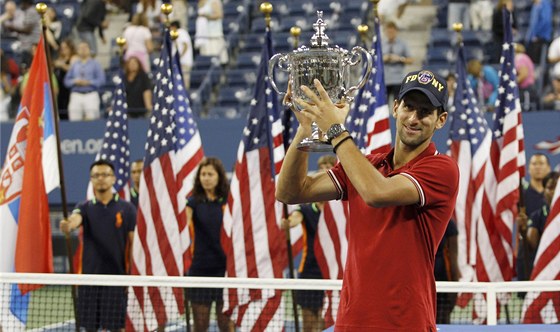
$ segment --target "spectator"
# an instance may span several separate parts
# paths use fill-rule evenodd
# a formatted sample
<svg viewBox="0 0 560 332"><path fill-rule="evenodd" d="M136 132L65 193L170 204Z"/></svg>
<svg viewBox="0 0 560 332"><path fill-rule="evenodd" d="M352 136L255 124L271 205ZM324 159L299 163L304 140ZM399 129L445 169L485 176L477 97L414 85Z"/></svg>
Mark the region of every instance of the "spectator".
<svg viewBox="0 0 560 332"><path fill-rule="evenodd" d="M131 169L130 171L131 181L130 185L131 202L138 209L139 189L141 177L143 170L144 164L142 159L136 159L131 165Z"/></svg>
<svg viewBox="0 0 560 332"><path fill-rule="evenodd" d="M48 7L45 16L45 22L48 28L47 31L47 42L50 47L52 51L58 51L59 47L59 43L61 35L62 29L62 22L58 18L56 11L52 7Z"/></svg>
<svg viewBox="0 0 560 332"><path fill-rule="evenodd" d="M103 43L106 42L102 31L108 27L108 22L106 19L106 0L87 0L82 2L80 9L80 15L76 26L78 33L80 39L88 44L91 51L91 55L94 56L98 53L97 43L94 34L96 28Z"/></svg>
<svg viewBox="0 0 560 332"><path fill-rule="evenodd" d="M302 225L304 237L304 245L302 261L299 270L299 279L323 279L323 277L314 252L316 234L320 216L323 213L324 201L301 205L298 210L293 211L287 219L282 220L282 228L287 229L300 225ZM321 315L321 311L323 304L324 291L320 290L303 290L295 292L295 302L302 307L303 325L303 331L308 332L323 331L323 321ZM319 158L318 163L319 171L326 172L336 164L337 160L334 155L324 155Z"/></svg>
<svg viewBox="0 0 560 332"><path fill-rule="evenodd" d="M550 0L533 0L533 4L531 10L529 25L525 38L525 44L527 48L529 57L533 60L533 62L538 64L540 63L541 53L544 46L551 42L552 38L552 5Z"/></svg>
<svg viewBox="0 0 560 332"><path fill-rule="evenodd" d="M454 106L454 101L455 93L457 85L457 79L455 75L456 74L450 73L446 76L446 80L448 89L448 94L449 94L447 106L449 109Z"/></svg>
<svg viewBox="0 0 560 332"><path fill-rule="evenodd" d="M550 211L550 207L555 191L559 175L559 172L550 172L542 179L543 195L544 200L539 208L531 214L520 212L517 218L518 231L519 237L517 263L517 268L518 280L529 280L532 271L536 252L546 223L547 217Z"/></svg>
<svg viewBox="0 0 560 332"><path fill-rule="evenodd" d="M183 75L184 84L186 88L190 88L190 74L193 64L193 53L192 42L189 33L184 29L180 28L180 21L173 21L170 25L170 30L178 32L178 37L173 44L173 53L179 52L180 57L181 67Z"/></svg>
<svg viewBox="0 0 560 332"><path fill-rule="evenodd" d="M77 52L79 59L72 63L64 79L64 83L71 91L69 100L68 111L69 121L92 120L100 118L100 102L99 89L105 82L105 74L99 62L91 57L89 45L86 41L81 41L78 46Z"/></svg>
<svg viewBox="0 0 560 332"><path fill-rule="evenodd" d="M492 66L486 65L482 65L481 61L477 59L472 59L467 64L468 78L471 86L476 93L478 102L481 110L485 109L488 111L493 111L498 94L499 80L498 72Z"/></svg>
<svg viewBox="0 0 560 332"><path fill-rule="evenodd" d="M123 36L127 41L126 45L125 60L135 56L140 62L145 73L150 73L150 53L153 49L152 36L151 32L148 26L147 18L144 14L138 13L133 16L133 17L130 25L124 29Z"/></svg>
<svg viewBox="0 0 560 332"><path fill-rule="evenodd" d="M517 30L517 22L514 10L513 0L499 0L496 6L493 11L492 16L492 30L493 42L489 44L490 63L499 63L501 55L503 42L504 33L503 20L503 8L506 8L509 12L511 16L511 22L514 35Z"/></svg>
<svg viewBox="0 0 560 332"><path fill-rule="evenodd" d="M64 82L65 77L72 64L78 60L74 44L71 39L65 39L60 43L58 57L53 61L54 69L54 74L59 82ZM66 120L68 119L68 115L67 111L70 97L70 91L65 84L61 84L59 93L57 98L57 102L60 118Z"/></svg>
<svg viewBox="0 0 560 332"><path fill-rule="evenodd" d="M435 258L434 267L434 275L436 281L458 281L461 277L461 273L459 269L457 257L458 253L458 244L457 240L458 234L458 230L454 220L451 220L448 224L443 237L438 247ZM450 324L450 316L456 303L457 293L437 293L436 296L437 301L436 324Z"/></svg>
<svg viewBox="0 0 560 332"><path fill-rule="evenodd" d="M162 21L162 17L161 10L162 0L140 0L137 6L136 12L143 14L147 18L148 22L148 26L151 28L159 28Z"/></svg>
<svg viewBox="0 0 560 332"><path fill-rule="evenodd" d="M470 6L470 17L472 30L477 30L490 31L492 28L492 9L493 11L492 1L488 0L472 0L472 4Z"/></svg>
<svg viewBox="0 0 560 332"><path fill-rule="evenodd" d="M5 2L4 9L4 13L0 17L0 22L2 29L2 38L18 38L18 33L12 27L23 27L24 13L18 9L16 3L11 0Z"/></svg>
<svg viewBox="0 0 560 332"><path fill-rule="evenodd" d="M226 64L228 61L228 54L223 32L223 25L222 21L223 17L223 7L220 0L198 0L198 15L196 21L195 48L199 49L200 55L207 56L219 56L220 64Z"/></svg>
<svg viewBox="0 0 560 332"><path fill-rule="evenodd" d="M5 22L3 26L8 32L16 32L21 45L20 44L21 55L21 66L23 72L27 71L32 61L32 51L33 45L37 43L41 34L40 17L36 10L32 0L21 0L20 7L23 14L23 18L20 26L17 22Z"/></svg>
<svg viewBox="0 0 560 332"><path fill-rule="evenodd" d="M383 39L382 48L385 74L385 80L388 100L392 100L397 96L402 78L404 75L405 65L411 64L414 60L410 57L410 53L406 43L398 37L398 26L393 22L387 22L385 25L385 39Z"/></svg>
<svg viewBox="0 0 560 332"><path fill-rule="evenodd" d="M378 11L381 23L383 24L386 22L399 22L399 21L407 6L412 2L418 2L415 0L380 0L378 6Z"/></svg>
<svg viewBox="0 0 560 332"><path fill-rule="evenodd" d="M515 42L515 59L514 57L515 68L517 72L517 81L519 89L521 106L523 111L531 111L532 107L531 103L534 104L537 98L534 83L535 85L535 67L533 62L529 56L525 52L525 47L521 44Z"/></svg>
<svg viewBox="0 0 560 332"><path fill-rule="evenodd" d="M18 88L19 74L19 68L14 59L10 56L6 55L2 49L0 49L0 91L1 95L0 102L0 121L4 121L10 118L14 118L18 108L20 96Z"/></svg>
<svg viewBox="0 0 560 332"><path fill-rule="evenodd" d="M448 0L448 30L453 30L453 23L463 23L463 30L471 30L470 17L470 4L471 0Z"/></svg>
<svg viewBox="0 0 560 332"><path fill-rule="evenodd" d="M90 177L94 193L94 198L78 204L68 219L63 219L60 223L60 230L68 235L73 229L83 226L82 274L101 274L124 275L129 273L131 248L136 220L136 209L131 203L120 199L111 191L116 181L113 165L103 159L92 164L90 168ZM124 331L127 302L127 287L79 286L78 291L78 300L77 304L80 326L89 331L95 331L99 329L115 331Z"/></svg>
<svg viewBox="0 0 560 332"><path fill-rule="evenodd" d="M148 75L143 70L139 60L135 57L130 57L125 64L125 85L128 108L128 116L131 118L146 117L152 111L152 82Z"/></svg>
<svg viewBox="0 0 560 332"><path fill-rule="evenodd" d="M552 77L555 77L560 78L560 36L559 36L553 40L549 47L548 52L548 61L551 66L551 71Z"/></svg>
<svg viewBox="0 0 560 332"><path fill-rule="evenodd" d="M200 164L194 181L193 194L188 199L186 210L188 226L194 228L194 250L192 264L189 271L189 276L217 277L224 277L226 270L226 257L221 244L220 238L224 208L227 203L229 188L225 170L222 163L219 159L210 157L203 160ZM195 331L208 331L211 305L216 301L216 311L219 330L223 332L233 330L233 325L227 316L222 312L223 304L223 290L216 288L209 289L201 288L191 288L188 293L192 304Z"/></svg>
<svg viewBox="0 0 560 332"><path fill-rule="evenodd" d="M28 70L22 77L19 86L19 90L20 96L23 96L29 79L30 73ZM54 73L52 73L51 78L51 88L56 98L57 94L58 96L59 87L58 82ZM33 58L35 54L37 48L37 44L32 45L32 50L31 57Z"/></svg>
<svg viewBox="0 0 560 332"><path fill-rule="evenodd" d="M551 80L551 85L546 87L544 92L544 96L542 100L544 109L555 110L560 111L560 75L554 75Z"/></svg>

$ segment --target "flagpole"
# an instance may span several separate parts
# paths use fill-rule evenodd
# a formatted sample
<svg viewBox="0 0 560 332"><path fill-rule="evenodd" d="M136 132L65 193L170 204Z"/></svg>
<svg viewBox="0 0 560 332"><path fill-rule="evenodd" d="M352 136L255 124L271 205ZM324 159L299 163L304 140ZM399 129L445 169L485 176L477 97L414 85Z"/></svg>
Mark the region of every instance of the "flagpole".
<svg viewBox="0 0 560 332"><path fill-rule="evenodd" d="M178 31L171 32L169 28L170 28L170 20L169 16L172 12L173 8L172 4L168 3L163 3L160 8L161 8L161 13L165 15L164 30L164 34L169 32L173 44L178 37ZM191 331L190 318L190 309L188 293L188 289L184 287L183 292L183 303L185 310L185 315L186 331L189 332ZM157 331L163 331L164 326L158 326ZM172 59L174 55L173 54L172 49L170 49L170 59ZM165 43L165 36L162 41Z"/></svg>
<svg viewBox="0 0 560 332"><path fill-rule="evenodd" d="M286 246L288 259L289 271L289 279L295 279L294 270L293 254L292 249L291 242L290 227L285 229L286 241ZM295 300L295 290L291 289L292 301L292 307L294 319L295 331L299 332L299 317L297 307ZM301 33L301 28L297 26L290 27L290 34L292 35L294 42L294 49L298 49L299 37ZM272 6L270 6L270 12L266 13L266 9L261 8L261 11L265 14L265 18L266 22L268 28L270 28L270 13L272 10ZM288 206L287 204L283 203L283 216L286 220L289 217ZM285 131L289 128L284 128Z"/></svg>
<svg viewBox="0 0 560 332"><path fill-rule="evenodd" d="M49 89L52 106L53 118L55 132L57 144L57 158L59 174L60 187L62 210L64 219L68 219L68 214L65 183L63 173L63 167L60 142L59 115L57 101L53 89L52 75L53 75L51 55L49 47L47 43L47 27L44 16L48 8L45 3L38 3L36 6L36 10L41 17L42 29L42 35L47 62L48 78L51 89ZM66 251L70 274L74 274L73 264L71 256L72 250L70 235L65 232L65 237ZM72 286L71 291L75 321L75 330L79 332L79 318L77 310L77 286Z"/></svg>
<svg viewBox="0 0 560 332"><path fill-rule="evenodd" d="M369 30L369 29L368 25L364 24L360 24L359 26L358 24L357 30L360 36L361 42L362 40L362 44L366 49L368 48L366 42L367 38L367 34Z"/></svg>

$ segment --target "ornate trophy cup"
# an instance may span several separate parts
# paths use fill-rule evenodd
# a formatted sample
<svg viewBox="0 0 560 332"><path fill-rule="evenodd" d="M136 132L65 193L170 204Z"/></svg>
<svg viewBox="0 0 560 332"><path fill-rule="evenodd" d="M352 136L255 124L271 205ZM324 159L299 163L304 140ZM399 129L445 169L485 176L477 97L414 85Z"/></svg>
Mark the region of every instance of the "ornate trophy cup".
<svg viewBox="0 0 560 332"><path fill-rule="evenodd" d="M353 93L364 86L371 72L372 66L372 55L363 48L358 46L349 51L338 46L332 47L328 45L329 38L324 32L326 25L322 18L323 11L317 11L318 20L313 25L315 32L311 39L311 47L302 46L288 54L276 54L269 60L269 78L272 86L281 97L287 93L279 90L274 80L274 70L277 65L281 70L289 72L292 97L308 100L299 87L304 85L314 90L313 79L318 79L322 84L335 104L345 98L349 103L353 98ZM305 138L298 146L299 150L311 152L332 152L332 147L326 140L325 134L320 131L317 125L312 123L312 136ZM367 58L367 64L363 76L356 86L350 86L351 67L360 63L363 55ZM294 104L297 110L301 111L298 105Z"/></svg>

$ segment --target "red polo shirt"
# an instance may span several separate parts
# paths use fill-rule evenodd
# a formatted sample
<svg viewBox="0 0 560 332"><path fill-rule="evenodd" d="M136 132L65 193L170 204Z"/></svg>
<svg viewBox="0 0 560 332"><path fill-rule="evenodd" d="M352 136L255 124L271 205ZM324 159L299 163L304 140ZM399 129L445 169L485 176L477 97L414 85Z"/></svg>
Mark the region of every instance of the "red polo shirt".
<svg viewBox="0 0 560 332"><path fill-rule="evenodd" d="M400 174L410 179L417 188L420 198L420 204L377 208L368 206L362 199L348 178L342 167L339 163L328 173L344 199L349 201L350 218L348 224L348 254L335 331L435 331L436 294L434 275L434 260L437 248L453 212L458 189L459 172L456 162L447 156L438 153L433 142L420 155L399 169L393 170L391 164L394 150L387 154L367 155L368 160L386 177Z"/></svg>

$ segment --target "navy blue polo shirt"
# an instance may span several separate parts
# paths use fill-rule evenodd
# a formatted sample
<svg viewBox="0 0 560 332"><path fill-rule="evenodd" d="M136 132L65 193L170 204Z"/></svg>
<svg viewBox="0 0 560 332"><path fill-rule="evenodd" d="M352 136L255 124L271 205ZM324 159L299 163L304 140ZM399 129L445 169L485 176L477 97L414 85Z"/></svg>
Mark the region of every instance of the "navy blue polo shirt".
<svg viewBox="0 0 560 332"><path fill-rule="evenodd" d="M449 238L453 236L458 236L458 230L455 223L452 219L448 224L443 237L438 247L435 258L434 265L434 274L435 280L440 281L450 281L450 276L448 276L445 260L444 249L447 244Z"/></svg>
<svg viewBox="0 0 560 332"><path fill-rule="evenodd" d="M299 210L303 215L303 229L305 238L304 249L304 254L300 268L300 278L314 278L323 279L322 275L314 253L314 245L319 219L321 212L315 203L309 204L301 205Z"/></svg>
<svg viewBox="0 0 560 332"><path fill-rule="evenodd" d="M535 212L539 210L542 206L546 204L544 198L544 194L538 192L532 187L529 185L524 187L524 201L526 208L526 212L527 216L531 216Z"/></svg>
<svg viewBox="0 0 560 332"><path fill-rule="evenodd" d="M84 201L78 204L73 212L82 215L83 239L82 268L82 273L87 274L114 274L121 275L126 274L125 263L125 252L128 239L128 233L133 232L136 224L136 210L133 204L121 199L116 195L106 206L95 199Z"/></svg>
<svg viewBox="0 0 560 332"><path fill-rule="evenodd" d="M224 275L226 267L226 257L221 244L221 232L223 221L223 210L225 207L226 201L223 197L213 201L206 199L199 200L194 197L188 197L187 205L193 210L194 242L194 250L192 264L188 275Z"/></svg>

